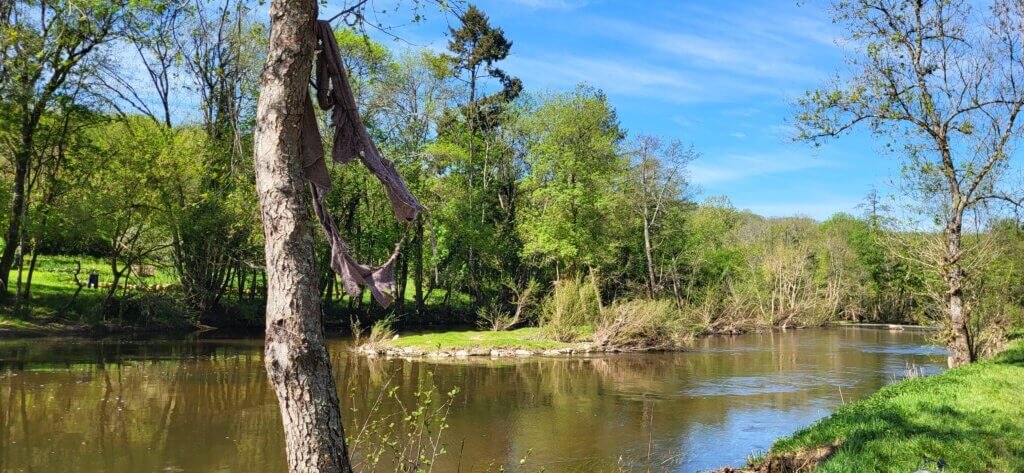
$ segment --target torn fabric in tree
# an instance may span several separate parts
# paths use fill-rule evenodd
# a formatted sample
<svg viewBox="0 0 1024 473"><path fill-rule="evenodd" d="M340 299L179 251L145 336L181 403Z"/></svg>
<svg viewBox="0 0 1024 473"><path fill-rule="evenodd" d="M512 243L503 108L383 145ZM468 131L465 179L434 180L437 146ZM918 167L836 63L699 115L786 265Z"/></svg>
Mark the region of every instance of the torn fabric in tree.
<svg viewBox="0 0 1024 473"><path fill-rule="evenodd" d="M392 163L381 155L372 141L359 115L354 96L342 64L339 49L329 22L320 20L316 24L316 39L318 43L314 85L317 91L317 105L330 113L330 123L334 130L332 157L334 161L344 164L356 157L378 178L385 188L397 220L406 223L414 221L424 208L412 194ZM381 305L388 306L393 301L396 287L393 268L401 243L397 244L390 258L382 266L371 266L360 264L351 256L348 245L341 235L336 223L328 211L324 194L332 189L327 169L322 141L312 100L308 95L301 120L300 152L304 175L312 183L313 207L331 246L331 267L341 278L346 292L354 298L361 294L360 286L366 286Z"/></svg>

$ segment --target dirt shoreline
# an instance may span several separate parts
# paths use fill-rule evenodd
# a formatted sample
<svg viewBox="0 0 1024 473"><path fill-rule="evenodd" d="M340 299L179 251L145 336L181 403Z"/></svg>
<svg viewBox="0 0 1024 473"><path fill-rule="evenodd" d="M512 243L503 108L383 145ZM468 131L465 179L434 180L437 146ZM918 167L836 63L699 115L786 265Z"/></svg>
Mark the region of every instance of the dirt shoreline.
<svg viewBox="0 0 1024 473"><path fill-rule="evenodd" d="M576 344L565 347L541 349L535 349L520 347L499 347L493 348L481 347L463 348L440 350L423 350L412 347L382 347L365 345L358 347L355 351L365 356L376 358L434 359L452 359L489 358L493 359L510 358L551 357L561 357L584 356L617 353L633 353L676 352L685 351L685 347L671 348L660 347L656 348L636 348L602 347L589 342Z"/></svg>
<svg viewBox="0 0 1024 473"><path fill-rule="evenodd" d="M631 353L683 352L689 347L658 347L642 348L620 347L603 347L590 342L583 342L556 348L500 347L490 347L484 346L451 348L432 350L413 347L390 346L386 344L365 344L354 349L356 353L373 358L427 359L433 360L450 359L490 358L494 359L511 358L588 356L604 354ZM895 324L873 323L834 323L818 326L822 328L864 328L896 331L911 330L935 331L938 327ZM813 327L776 327L771 329L761 330L711 332L697 335L696 338L727 335L739 335L750 333L782 331L804 329Z"/></svg>
<svg viewBox="0 0 1024 473"><path fill-rule="evenodd" d="M129 326L113 324L76 324L53 322L26 327L12 326L0 326L0 339L60 337L81 338L91 338L116 335L138 336L162 334L170 334L181 335L212 330L214 327L194 326Z"/></svg>

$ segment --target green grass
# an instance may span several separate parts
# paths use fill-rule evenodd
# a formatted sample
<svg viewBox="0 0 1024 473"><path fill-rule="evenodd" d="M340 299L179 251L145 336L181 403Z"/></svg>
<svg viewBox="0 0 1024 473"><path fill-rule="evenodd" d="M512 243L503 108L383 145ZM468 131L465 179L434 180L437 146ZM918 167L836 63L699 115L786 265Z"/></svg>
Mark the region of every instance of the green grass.
<svg viewBox="0 0 1024 473"><path fill-rule="evenodd" d="M92 324L101 320L100 306L108 288L83 288L77 297L72 300L77 288L73 273L80 264L79 280L84 283L92 271L97 272L101 283L110 283L113 279L108 260L88 256L56 255L39 255L33 276L30 301L23 303L18 314L13 314L13 302L9 300L0 305L0 329L37 329L41 330L57 328L54 319L59 315L60 322L65 325ZM221 301L234 315L257 320L263 317L262 296L251 301L247 296L239 299L233 287L228 289ZM178 280L172 268L163 265L156 268L152 276L144 277L134 274L127 283L134 285L171 285L169 302L179 295L176 291ZM178 307L169 306L161 309L160 322L175 324L180 322L184 312ZM445 291L437 287L425 301L427 308L442 308ZM470 306L467 294L454 293L450 304L456 309ZM327 307L336 313L348 306L348 295L342 300L332 301ZM406 292L406 307L413 307L415 296L411 282ZM9 275L12 288L18 284L18 269L14 268ZM136 320L112 321L108 322L146 325L152 322ZM29 260L27 256L21 276L23 284L27 281ZM370 294L367 290L364 295L365 302L370 303ZM343 315L341 319L347 320L349 316Z"/></svg>
<svg viewBox="0 0 1024 473"><path fill-rule="evenodd" d="M524 328L510 331L456 331L404 336L387 343L394 346L414 348L426 351L431 350L464 349L473 348L500 348L549 349L569 346L573 344L543 339L539 328Z"/></svg>
<svg viewBox="0 0 1024 473"><path fill-rule="evenodd" d="M40 329L43 328L39 325L30 321L14 318L7 314L0 313L0 329L27 329L29 330Z"/></svg>
<svg viewBox="0 0 1024 473"><path fill-rule="evenodd" d="M101 283L110 283L113 279L111 270L106 261L89 256L57 256L39 255L33 276L30 301L22 301L22 312L13 315L12 301L8 300L0 310L0 327L23 329L46 329L52 318L61 315L64 323L90 323L98 320L99 306L106 293L107 288L83 288L77 298L72 299L77 288L73 273L80 263L79 281L85 283L90 272L95 271L99 276ZM132 276L129 284L172 284L176 281L173 272L164 268L158 268L152 276L146 277ZM12 289L17 286L19 269L13 268L10 274L10 282ZM21 276L23 285L27 283L29 261L27 256Z"/></svg>
<svg viewBox="0 0 1024 473"><path fill-rule="evenodd" d="M788 438L779 439L773 447L773 454L829 444L841 438L844 443L829 460L819 467L819 472L844 472L877 471L908 472L924 467L936 472L936 464L925 465L925 458L946 461L949 471L975 472L990 471L1024 471L1024 342L1019 341L994 360L978 363L933 376L908 380L886 387L867 399L842 407L830 416Z"/></svg>

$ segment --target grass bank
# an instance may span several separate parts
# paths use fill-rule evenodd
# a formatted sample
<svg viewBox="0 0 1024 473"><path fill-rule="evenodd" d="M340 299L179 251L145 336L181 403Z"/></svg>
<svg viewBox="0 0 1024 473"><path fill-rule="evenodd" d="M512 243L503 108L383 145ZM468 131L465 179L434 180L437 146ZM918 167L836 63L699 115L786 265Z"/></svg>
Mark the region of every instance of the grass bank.
<svg viewBox="0 0 1024 473"><path fill-rule="evenodd" d="M959 368L934 376L906 380L886 387L867 399L844 406L830 416L791 436L777 441L765 458L754 462L746 471L788 471L779 467L779 461L828 452L815 471L827 472L882 471L904 472L922 469L937 471L941 461L944 471L977 472L988 471L1024 471L1024 367L1024 341L1019 340L995 359Z"/></svg>
<svg viewBox="0 0 1024 473"><path fill-rule="evenodd" d="M566 347L573 344L543 338L539 328L523 328L509 331L484 331L474 330L431 333L406 336L387 342L392 346L402 348L411 348L423 351L435 350L440 351L476 348L513 349L519 348L523 349L540 350Z"/></svg>
<svg viewBox="0 0 1024 473"><path fill-rule="evenodd" d="M502 331L467 330L427 333L404 336L396 335L385 322L376 323L372 329L356 340L358 352L371 356L404 357L456 358L477 357L517 357L541 355L552 356L605 351L586 340L561 341L552 338L540 328L533 327Z"/></svg>

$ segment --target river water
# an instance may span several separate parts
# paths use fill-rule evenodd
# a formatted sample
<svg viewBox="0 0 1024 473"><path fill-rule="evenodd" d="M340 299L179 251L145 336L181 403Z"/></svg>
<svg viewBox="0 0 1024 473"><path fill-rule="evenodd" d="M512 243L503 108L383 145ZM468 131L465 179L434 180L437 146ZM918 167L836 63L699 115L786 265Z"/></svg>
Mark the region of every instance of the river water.
<svg viewBox="0 0 1024 473"><path fill-rule="evenodd" d="M433 471L496 471L499 464L511 471L699 471L730 464L741 465L749 454L769 448L773 440L811 424L845 402L864 397L914 370L937 374L945 365L944 351L930 345L924 332L850 328L833 328L702 338L686 352L670 353L440 363L399 360L369 360L347 353L348 340L332 340L330 347L350 435L375 404L381 406L376 417L395 411L397 404L386 399L377 404L380 392L395 389L395 397L408 407L416 404L416 389L434 386L438 394L459 387L450 409L442 440L448 452L438 458ZM206 337L170 340L0 339L0 471L71 472L285 472L283 440L276 400L264 377L261 339L221 339ZM444 399L437 394L434 407Z"/></svg>

